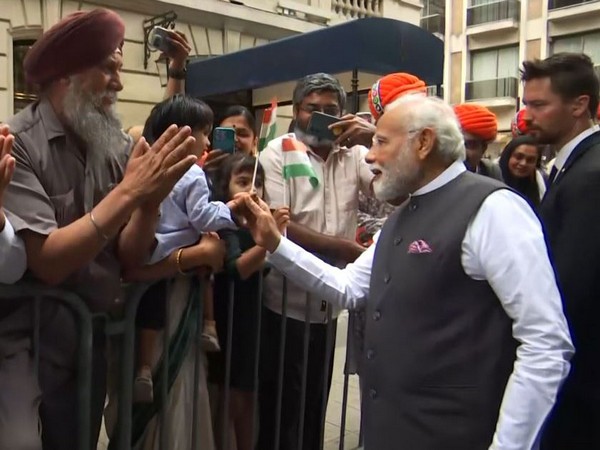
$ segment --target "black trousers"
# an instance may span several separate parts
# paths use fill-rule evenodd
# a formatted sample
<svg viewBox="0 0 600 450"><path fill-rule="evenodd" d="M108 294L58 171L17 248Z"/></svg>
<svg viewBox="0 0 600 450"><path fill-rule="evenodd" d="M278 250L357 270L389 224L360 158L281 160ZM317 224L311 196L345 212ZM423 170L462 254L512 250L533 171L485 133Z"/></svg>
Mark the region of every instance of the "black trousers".
<svg viewBox="0 0 600 450"><path fill-rule="evenodd" d="M331 339L329 348L330 356L326 362L328 325L324 324L311 324L309 348L302 450L319 450L323 442L321 438L325 415L323 404L324 393L328 397L332 378L337 320L333 320L329 328ZM275 450L275 435L278 369L281 338L280 328L282 316L263 307L260 355L260 373L259 392L260 428L257 450ZM305 322L287 318L286 331L280 442L278 450L300 450L298 446L300 415Z"/></svg>

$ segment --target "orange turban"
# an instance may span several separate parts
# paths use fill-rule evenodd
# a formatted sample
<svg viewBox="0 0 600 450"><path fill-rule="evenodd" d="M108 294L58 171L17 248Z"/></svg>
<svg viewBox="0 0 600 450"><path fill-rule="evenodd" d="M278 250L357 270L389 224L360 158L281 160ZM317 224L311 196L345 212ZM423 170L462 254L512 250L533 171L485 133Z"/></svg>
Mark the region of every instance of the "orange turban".
<svg viewBox="0 0 600 450"><path fill-rule="evenodd" d="M513 137L515 137L527 134L527 124L525 120L525 115L526 109L521 109L516 114L511 122L511 129Z"/></svg>
<svg viewBox="0 0 600 450"><path fill-rule="evenodd" d="M375 119L378 119L383 113L386 106L404 94L415 92L426 93L427 90L425 82L413 75L406 73L392 73L381 78L374 84L368 94L368 99L369 107Z"/></svg>
<svg viewBox="0 0 600 450"><path fill-rule="evenodd" d="M100 63L116 50L122 46L125 28L123 20L114 12L106 9L96 9L88 12L77 12L69 15L45 32L28 51L24 61L24 68L27 79L32 83L43 85L53 80L80 72Z"/></svg>
<svg viewBox="0 0 600 450"><path fill-rule="evenodd" d="M483 106L471 103L455 105L454 110L463 132L471 134L485 141L491 141L495 139L497 134L497 123L496 116L490 110Z"/></svg>

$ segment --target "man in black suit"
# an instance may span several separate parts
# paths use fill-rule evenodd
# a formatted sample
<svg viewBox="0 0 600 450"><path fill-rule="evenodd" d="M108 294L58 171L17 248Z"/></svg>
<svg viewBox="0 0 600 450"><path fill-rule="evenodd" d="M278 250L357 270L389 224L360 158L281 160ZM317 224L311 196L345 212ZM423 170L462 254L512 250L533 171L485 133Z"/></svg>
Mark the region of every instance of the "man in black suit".
<svg viewBox="0 0 600 450"><path fill-rule="evenodd" d="M527 107L528 130L543 144L553 145L558 151L550 177L551 184L540 208L540 215L546 231L548 242L576 352L572 362L572 369L547 424L542 443L542 450L581 450L600 449L600 205L600 131L594 121L599 99L599 82L589 57L583 54L560 53L543 60L525 61L521 73L524 84L524 101Z"/></svg>

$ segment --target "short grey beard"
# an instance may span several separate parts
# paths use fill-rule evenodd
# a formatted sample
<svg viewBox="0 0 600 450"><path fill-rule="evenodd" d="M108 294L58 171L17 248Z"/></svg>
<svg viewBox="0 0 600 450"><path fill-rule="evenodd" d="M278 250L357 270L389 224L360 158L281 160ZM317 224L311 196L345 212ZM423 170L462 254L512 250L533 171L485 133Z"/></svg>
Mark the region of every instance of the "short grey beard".
<svg viewBox="0 0 600 450"><path fill-rule="evenodd" d="M382 170L382 167L377 167L381 172L380 178L373 183L373 189L375 196L378 200L389 202L404 198L413 193L414 188L424 176L424 170L417 163L411 162L414 167L406 167L407 158L404 157L404 152L410 151L406 146L393 166Z"/></svg>
<svg viewBox="0 0 600 450"><path fill-rule="evenodd" d="M103 180L108 168L107 158L120 152L124 144L121 122L116 113L115 107L116 99L116 92L102 92L91 95L82 90L77 79L72 76L71 81L63 102L64 114L72 130L86 145L86 156L89 165L96 174L97 179ZM102 98L113 95L115 101L109 109L102 106Z"/></svg>

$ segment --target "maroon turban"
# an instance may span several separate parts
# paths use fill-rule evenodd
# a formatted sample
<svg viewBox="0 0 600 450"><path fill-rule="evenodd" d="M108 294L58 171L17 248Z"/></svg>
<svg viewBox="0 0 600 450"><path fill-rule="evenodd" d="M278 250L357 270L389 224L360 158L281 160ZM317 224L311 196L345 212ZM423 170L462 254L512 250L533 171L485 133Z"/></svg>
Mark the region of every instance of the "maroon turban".
<svg viewBox="0 0 600 450"><path fill-rule="evenodd" d="M96 9L89 12L77 12L69 15L45 32L36 42L27 53L24 62L24 69L28 82L43 85L56 79L74 74L99 64L123 44L125 26L123 21L115 12L105 9Z"/></svg>

